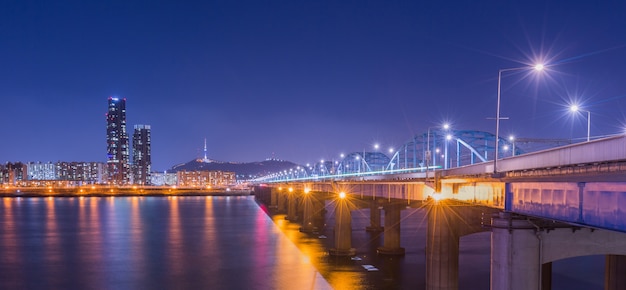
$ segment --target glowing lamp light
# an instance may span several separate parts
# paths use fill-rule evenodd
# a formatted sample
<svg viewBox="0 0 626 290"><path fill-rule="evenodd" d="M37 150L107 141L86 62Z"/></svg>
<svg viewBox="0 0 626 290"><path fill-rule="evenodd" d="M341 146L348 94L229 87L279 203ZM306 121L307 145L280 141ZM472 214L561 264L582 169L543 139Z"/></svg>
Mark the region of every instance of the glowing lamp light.
<svg viewBox="0 0 626 290"><path fill-rule="evenodd" d="M305 188L304 191L305 194L307 194L311 191L310 190L309 188Z"/></svg>
<svg viewBox="0 0 626 290"><path fill-rule="evenodd" d="M543 64L536 64L534 67L535 70L537 71L541 71L545 68Z"/></svg>
<svg viewBox="0 0 626 290"><path fill-rule="evenodd" d="M344 192L340 192L339 194L339 198L344 199L345 199L346 195L346 193Z"/></svg>
<svg viewBox="0 0 626 290"><path fill-rule="evenodd" d="M293 192L293 188L291 187L289 187L288 191L291 192Z"/></svg>

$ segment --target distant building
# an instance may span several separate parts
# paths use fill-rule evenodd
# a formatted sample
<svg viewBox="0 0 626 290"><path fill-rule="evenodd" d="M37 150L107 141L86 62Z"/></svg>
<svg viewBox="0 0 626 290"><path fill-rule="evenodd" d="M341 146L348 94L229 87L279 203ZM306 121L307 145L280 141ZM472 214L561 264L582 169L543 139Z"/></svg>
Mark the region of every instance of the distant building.
<svg viewBox="0 0 626 290"><path fill-rule="evenodd" d="M168 173L166 172L162 173L156 172L152 172L150 176L151 184L155 186L172 186L177 185L177 173Z"/></svg>
<svg viewBox="0 0 626 290"><path fill-rule="evenodd" d="M97 162L56 162L56 180L67 181L74 181L78 184L104 184L108 179L107 170L107 166L105 163Z"/></svg>
<svg viewBox="0 0 626 290"><path fill-rule="evenodd" d="M126 129L126 99L122 99L109 97L108 102L108 111L106 115L107 121L107 161L108 181L112 184L122 185L130 183L129 144L128 135Z"/></svg>
<svg viewBox="0 0 626 290"><path fill-rule="evenodd" d="M224 187L235 184L235 172L213 171L177 171L177 185L180 187L205 187L209 186L218 188L220 187Z"/></svg>
<svg viewBox="0 0 626 290"><path fill-rule="evenodd" d="M28 162L27 165L27 180L55 180L57 177L56 169L56 165L52 163L45 163L37 162L39 163Z"/></svg>
<svg viewBox="0 0 626 290"><path fill-rule="evenodd" d="M28 186L44 186L58 183L49 181L64 181L65 185L103 184L107 182L106 164L99 162L58 162L54 163L29 162L25 165L27 174L21 185Z"/></svg>
<svg viewBox="0 0 626 290"><path fill-rule="evenodd" d="M0 183L8 185L19 185L23 183L27 178L27 165L20 162L12 163L9 162L4 165L0 167Z"/></svg>
<svg viewBox="0 0 626 290"><path fill-rule="evenodd" d="M151 184L150 176L151 168L151 134L149 125L135 125L134 127L132 149L133 147L133 184L146 185Z"/></svg>

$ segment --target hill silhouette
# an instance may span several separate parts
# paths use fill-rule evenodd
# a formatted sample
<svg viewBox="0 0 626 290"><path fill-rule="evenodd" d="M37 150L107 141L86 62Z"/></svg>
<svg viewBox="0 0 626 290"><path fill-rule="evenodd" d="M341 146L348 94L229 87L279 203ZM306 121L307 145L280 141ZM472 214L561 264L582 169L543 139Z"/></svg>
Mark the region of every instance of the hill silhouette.
<svg viewBox="0 0 626 290"><path fill-rule="evenodd" d="M173 166L171 171L176 172L184 170L187 171L226 171L235 172L237 179L247 179L262 176L296 167L298 165L292 162L288 161L273 159L269 159L264 161L244 163L224 162L200 159L195 159L185 163Z"/></svg>

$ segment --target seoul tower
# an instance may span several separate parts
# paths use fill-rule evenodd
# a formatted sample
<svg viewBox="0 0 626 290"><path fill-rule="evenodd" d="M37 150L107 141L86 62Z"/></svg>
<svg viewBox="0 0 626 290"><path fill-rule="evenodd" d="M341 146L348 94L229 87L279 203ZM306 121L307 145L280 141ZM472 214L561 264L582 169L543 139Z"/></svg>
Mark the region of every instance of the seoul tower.
<svg viewBox="0 0 626 290"><path fill-rule="evenodd" d="M207 151L206 138L204 138L204 155L203 162L207 163L211 162L210 161L207 156Z"/></svg>

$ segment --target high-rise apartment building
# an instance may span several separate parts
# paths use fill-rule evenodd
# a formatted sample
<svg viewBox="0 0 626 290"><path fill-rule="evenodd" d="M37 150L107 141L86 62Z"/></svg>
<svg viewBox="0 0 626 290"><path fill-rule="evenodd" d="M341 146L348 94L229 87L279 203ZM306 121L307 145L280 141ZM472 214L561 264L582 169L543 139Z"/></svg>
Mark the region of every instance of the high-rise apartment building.
<svg viewBox="0 0 626 290"><path fill-rule="evenodd" d="M150 125L135 125L134 128L132 145L133 151L133 184L147 185L150 184L151 160L151 146Z"/></svg>
<svg viewBox="0 0 626 290"><path fill-rule="evenodd" d="M128 135L126 129L126 99L122 99L109 97L108 102L108 111L106 115L107 121L107 162L108 180L111 184L122 185L130 183L129 145Z"/></svg>

